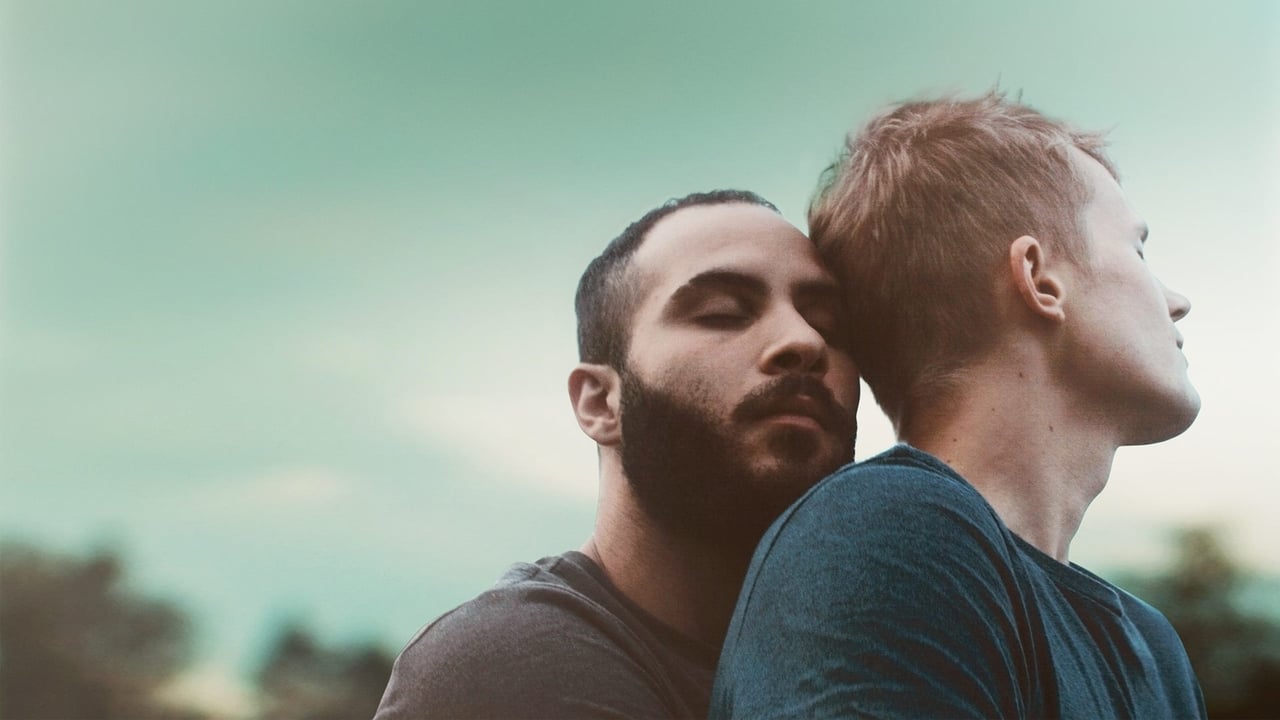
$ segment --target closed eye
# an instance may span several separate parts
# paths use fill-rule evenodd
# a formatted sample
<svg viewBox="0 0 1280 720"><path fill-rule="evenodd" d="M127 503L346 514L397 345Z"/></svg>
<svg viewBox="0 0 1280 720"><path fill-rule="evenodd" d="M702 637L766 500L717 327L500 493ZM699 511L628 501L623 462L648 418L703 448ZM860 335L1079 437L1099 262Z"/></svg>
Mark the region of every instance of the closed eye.
<svg viewBox="0 0 1280 720"><path fill-rule="evenodd" d="M741 327L748 323L750 319L749 316L743 313L711 313L698 315L693 319L696 323L704 327L715 329L736 329Z"/></svg>

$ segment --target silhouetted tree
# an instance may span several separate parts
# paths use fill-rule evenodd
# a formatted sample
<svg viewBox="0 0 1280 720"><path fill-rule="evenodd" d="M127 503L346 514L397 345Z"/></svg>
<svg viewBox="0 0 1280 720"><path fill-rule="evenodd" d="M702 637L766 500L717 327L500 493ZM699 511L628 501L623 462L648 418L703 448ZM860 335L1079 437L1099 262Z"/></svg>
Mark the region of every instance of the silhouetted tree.
<svg viewBox="0 0 1280 720"><path fill-rule="evenodd" d="M306 629L291 623L280 634L257 676L262 701L261 720L345 720L349 718L369 718L374 714L391 671L393 658L386 650L371 644L347 647L323 647Z"/></svg>
<svg viewBox="0 0 1280 720"><path fill-rule="evenodd" d="M188 620L177 608L165 602L140 596L125 585L121 560L112 552L100 552L85 560L53 554L16 542L1 542L0 547L0 717L27 720L89 718L106 720L193 717L156 704L151 698L158 686L176 673L187 661L190 649Z"/></svg>
<svg viewBox="0 0 1280 720"><path fill-rule="evenodd" d="M1280 718L1280 627L1274 620L1249 612L1242 607L1240 596L1249 579L1237 563L1230 558L1217 534L1207 528L1193 528L1177 532L1175 561L1165 574L1131 582L1142 597L1164 612L1181 636L1201 684L1210 716L1226 718Z"/></svg>

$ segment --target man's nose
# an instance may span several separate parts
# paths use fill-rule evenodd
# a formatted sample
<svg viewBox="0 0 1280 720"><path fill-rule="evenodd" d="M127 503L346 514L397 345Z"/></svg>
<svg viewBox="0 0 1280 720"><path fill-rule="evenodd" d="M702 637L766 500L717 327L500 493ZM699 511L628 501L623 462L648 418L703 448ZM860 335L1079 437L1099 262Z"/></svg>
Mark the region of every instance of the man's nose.
<svg viewBox="0 0 1280 720"><path fill-rule="evenodd" d="M1179 321L1187 315L1191 308L1191 303L1187 297L1165 286L1161 283L1166 299L1170 316L1174 322Z"/></svg>
<svg viewBox="0 0 1280 720"><path fill-rule="evenodd" d="M826 371L828 362L828 344L822 334L805 320L797 311L789 310L781 314L777 321L778 335L768 348L763 357L763 371L770 374L803 372L808 373L822 373Z"/></svg>

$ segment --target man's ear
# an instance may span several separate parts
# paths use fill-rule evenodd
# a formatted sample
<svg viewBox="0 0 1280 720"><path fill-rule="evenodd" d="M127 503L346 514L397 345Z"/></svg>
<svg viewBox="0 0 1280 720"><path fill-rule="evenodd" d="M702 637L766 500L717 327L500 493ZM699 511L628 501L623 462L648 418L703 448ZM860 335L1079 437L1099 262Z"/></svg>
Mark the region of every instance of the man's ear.
<svg viewBox="0 0 1280 720"><path fill-rule="evenodd" d="M1035 237L1025 235L1016 239L1009 247L1009 279L1024 305L1035 315L1059 322L1065 319L1064 307L1065 285L1057 270L1049 267L1044 247Z"/></svg>
<svg viewBox="0 0 1280 720"><path fill-rule="evenodd" d="M568 381L569 396L579 425L583 432L602 446L617 445L621 439L621 420L620 405L621 383L619 375L610 365L581 363L571 371Z"/></svg>

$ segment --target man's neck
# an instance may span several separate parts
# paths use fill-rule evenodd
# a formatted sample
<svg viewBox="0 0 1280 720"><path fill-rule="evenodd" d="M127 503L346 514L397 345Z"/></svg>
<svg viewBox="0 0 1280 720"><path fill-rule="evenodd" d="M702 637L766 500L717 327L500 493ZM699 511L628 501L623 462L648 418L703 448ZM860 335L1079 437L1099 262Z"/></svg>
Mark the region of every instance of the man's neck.
<svg viewBox="0 0 1280 720"><path fill-rule="evenodd" d="M943 460L965 478L984 496L1011 531L1063 564L1069 561L1069 546L1090 503L1107 484L1117 444L1107 436L1105 419L1080 409L1066 394L1055 392L1054 385L1045 378L1035 377L1031 368L979 366L968 371L943 411L923 422L910 422L902 440Z"/></svg>
<svg viewBox="0 0 1280 720"><path fill-rule="evenodd" d="M695 541L673 537L657 528L639 513L633 512L624 520L614 516L607 523L598 521L596 530L581 551L599 565L613 584L631 601L658 620L688 635L718 647L722 644L750 558L751 548L732 552Z"/></svg>

